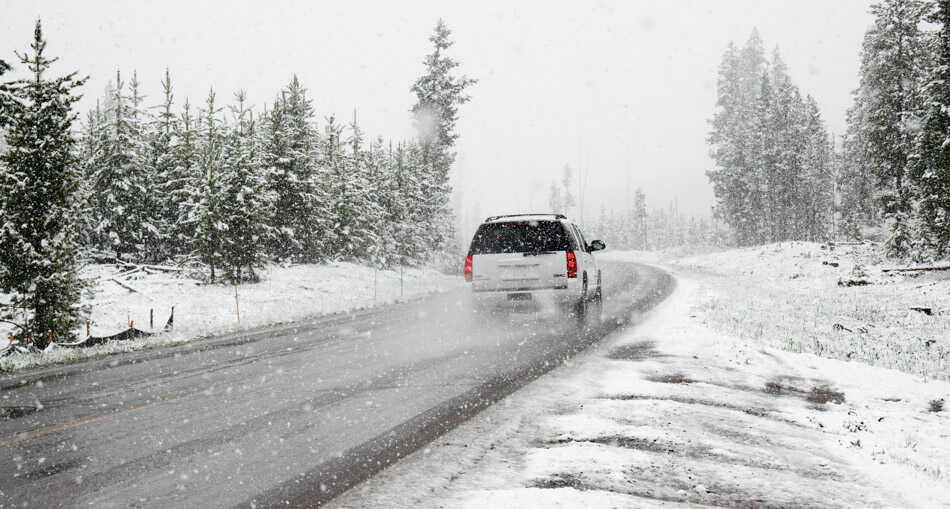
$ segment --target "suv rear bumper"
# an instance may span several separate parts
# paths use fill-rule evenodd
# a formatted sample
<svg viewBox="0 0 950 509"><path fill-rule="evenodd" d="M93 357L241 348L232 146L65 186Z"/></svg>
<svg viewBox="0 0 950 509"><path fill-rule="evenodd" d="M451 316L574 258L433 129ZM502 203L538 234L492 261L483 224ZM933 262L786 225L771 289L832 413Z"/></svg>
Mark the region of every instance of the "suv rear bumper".
<svg viewBox="0 0 950 509"><path fill-rule="evenodd" d="M566 303L575 302L582 297L582 283L578 280L572 280L563 286L544 288L509 288L503 289L483 288L473 285L472 290L473 297L478 303L504 302L509 300L509 296L513 294L530 294L532 300L545 301L557 303Z"/></svg>

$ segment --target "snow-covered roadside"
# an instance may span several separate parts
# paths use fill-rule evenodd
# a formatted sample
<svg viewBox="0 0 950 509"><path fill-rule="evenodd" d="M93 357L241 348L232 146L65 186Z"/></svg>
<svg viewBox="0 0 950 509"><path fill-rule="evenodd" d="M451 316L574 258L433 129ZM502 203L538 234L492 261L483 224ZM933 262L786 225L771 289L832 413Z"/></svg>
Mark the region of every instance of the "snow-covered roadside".
<svg viewBox="0 0 950 509"><path fill-rule="evenodd" d="M123 283L137 290L133 292L108 279L121 272L111 265L94 265L83 269L82 277L97 279L94 297L86 302L91 308L91 335L110 335L125 329L131 320L136 328L160 332L174 305L174 327L171 332L134 340L115 342L88 348L54 348L41 354L13 354L0 360L0 372L54 363L67 362L106 354L185 342L201 337L232 332L310 317L365 308L456 288L463 284L462 278L426 268L383 270L351 263L334 263L325 265L270 266L263 273L261 283L239 285L237 289L240 318L238 322L234 287L225 285L196 285L194 281L159 273L139 273ZM154 313L153 328L149 327L149 309ZM7 330L0 329L5 338Z"/></svg>
<svg viewBox="0 0 950 509"><path fill-rule="evenodd" d="M950 502L950 413L928 412L928 401L950 397L950 384L887 369L787 352L714 332L706 324L703 281L680 276L676 293L643 323L606 339L600 346L539 379L417 453L333 501L332 507L642 507L694 504L782 507L947 507Z"/></svg>
<svg viewBox="0 0 950 509"><path fill-rule="evenodd" d="M702 303L711 326L718 331L790 351L814 353L823 357L857 361L950 381L950 271L900 273L883 271L897 263L881 256L879 247L867 245L842 245L833 250L816 242L785 242L672 260L669 265L680 274L688 274L704 281Z"/></svg>

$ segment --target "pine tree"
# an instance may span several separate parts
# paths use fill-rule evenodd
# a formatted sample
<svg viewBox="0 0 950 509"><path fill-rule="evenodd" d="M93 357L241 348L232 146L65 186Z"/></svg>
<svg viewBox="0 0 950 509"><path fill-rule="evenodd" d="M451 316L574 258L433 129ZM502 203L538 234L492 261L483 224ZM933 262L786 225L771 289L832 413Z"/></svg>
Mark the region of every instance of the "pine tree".
<svg viewBox="0 0 950 509"><path fill-rule="evenodd" d="M93 192L92 198L96 224L95 232L100 248L114 251L117 258L132 260L146 259L148 247L154 230L150 220L151 209L148 185L150 174L148 167L144 128L142 122L144 114L140 109L141 97L137 97L137 90L133 87L132 96L127 96L124 91L125 85L118 71L106 115L106 124L102 132L101 147L96 151L97 157L90 164Z"/></svg>
<svg viewBox="0 0 950 509"><path fill-rule="evenodd" d="M778 148L776 144L778 132L774 123L773 110L773 95L771 83L767 72L763 72L760 81L760 92L756 101L751 124L753 133L750 140L751 152L749 158L749 167L746 174L751 186L749 202L750 210L754 215L753 224L750 232L755 243L763 243L777 240L775 225L779 213L775 190L775 181L777 180Z"/></svg>
<svg viewBox="0 0 950 509"><path fill-rule="evenodd" d="M246 95L243 90L235 94L237 105L231 108L234 121L224 141L222 159L223 179L220 208L222 221L227 226L221 230L221 264L224 277L232 281L257 281L256 270L262 268L267 258L266 243L271 230L266 222L272 213L273 198L266 188L266 181L259 169L259 157L253 116L246 106Z"/></svg>
<svg viewBox="0 0 950 509"><path fill-rule="evenodd" d="M350 218L357 212L351 208L355 191L348 174L345 158L341 147L343 131L343 126L337 122L332 115L325 119L324 132L321 141L321 165L325 170L329 210L327 216L329 228L324 232L324 241L327 247L325 252L327 256L334 258L349 256L351 247L348 245L350 232Z"/></svg>
<svg viewBox="0 0 950 509"><path fill-rule="evenodd" d="M95 173L95 165L101 149L104 145L105 118L97 100L96 108L88 112L80 132L78 158L82 177L80 182L78 194L80 198L79 202L80 244L86 249L96 248L96 211L94 207L95 203L91 198L95 195L94 181Z"/></svg>
<svg viewBox="0 0 950 509"><path fill-rule="evenodd" d="M18 54L20 61L30 69L31 78L6 83L0 93L3 98L0 122L7 124L5 135L9 149L0 158L0 242L4 247L0 252L0 288L11 297L2 312L5 320L23 320L18 336L32 335L38 346L44 347L49 336L62 339L70 338L81 317L80 299L83 285L78 277L79 254L77 213L78 205L77 192L81 175L76 150L77 143L71 131L76 116L71 107L80 99L73 91L86 80L77 78L76 73L56 78L46 78L49 67L58 59L46 57L40 20L36 23L30 52Z"/></svg>
<svg viewBox="0 0 950 509"><path fill-rule="evenodd" d="M158 112L148 127L149 166L153 173L154 183L150 192L154 208L151 215L157 228L155 252L152 259L159 260L166 260L177 254L173 237L178 217L178 203L173 197L180 194L183 178L177 174L176 149L178 127L178 119L173 111L174 95L169 71L167 68L162 83L163 99Z"/></svg>
<svg viewBox="0 0 950 509"><path fill-rule="evenodd" d="M147 262L155 262L164 259L162 251L162 235L167 230L160 220L160 180L155 166L157 155L151 150L149 129L150 119L143 106L144 97L140 92L140 84L137 77L137 72L134 71L130 83L130 122L135 133L134 148L142 190L141 200L136 208L139 227L139 241L138 258Z"/></svg>
<svg viewBox="0 0 950 509"><path fill-rule="evenodd" d="M195 233L192 241L193 251L200 261L208 265L210 272L210 282L216 282L222 254L222 241L227 225L224 220L224 211L222 205L224 201L224 193L225 169L222 164L222 157L224 134L219 115L221 108L217 106L215 93L212 89L209 93L201 117L197 151L198 175L190 181L186 188L187 196L185 203L186 223L190 225Z"/></svg>
<svg viewBox="0 0 950 509"><path fill-rule="evenodd" d="M649 237L647 230L647 221L648 217L645 193L638 187L635 193L634 209L633 211L635 222L634 221L636 236L633 244L637 249L646 250L650 249Z"/></svg>
<svg viewBox="0 0 950 509"><path fill-rule="evenodd" d="M390 177L391 163L391 151L385 150L382 138L376 138L364 155L365 176L372 208L365 216L374 239L373 244L366 253L366 259L376 267L384 267L390 264L396 250L394 225L390 221L396 198L394 182Z"/></svg>
<svg viewBox="0 0 950 509"><path fill-rule="evenodd" d="M762 41L755 30L741 51L730 43L720 64L717 88L717 109L711 121L712 129L707 139L716 168L706 173L712 184L717 202L716 215L733 228L739 245L748 245L760 241L761 203L759 177L752 162L756 157L753 136L759 133L752 128L756 102L761 90L761 79L765 63Z"/></svg>
<svg viewBox="0 0 950 509"><path fill-rule="evenodd" d="M399 143L389 159L387 172L389 176L390 192L393 198L386 217L392 228L392 239L393 245L390 251L389 261L393 264L405 265L420 258L430 248L424 244L426 224L420 219L422 215L421 210L424 199L420 182L421 175L418 169L421 164L420 150L416 144Z"/></svg>
<svg viewBox="0 0 950 509"><path fill-rule="evenodd" d="M837 176L832 173L832 160L834 156L828 134L824 126L817 103L810 94L805 101L805 120L803 132L802 165L800 185L801 189L797 215L800 221L796 238L819 241L824 239L834 218L834 202L833 185Z"/></svg>
<svg viewBox="0 0 950 509"><path fill-rule="evenodd" d="M716 167L707 172L717 200L715 215L733 229L737 243L741 245L797 239L816 239L826 231L831 177L827 135L813 99L803 100L799 89L792 83L778 49L773 54L771 62L765 60L759 35L755 31L741 51L730 44L720 65L716 111L711 121L712 128L708 140ZM684 222L680 231L673 234L683 237L688 227ZM754 80L751 72L758 72Z"/></svg>
<svg viewBox="0 0 950 509"><path fill-rule="evenodd" d="M375 224L381 214L381 207L375 199L376 190L372 186L370 175L371 152L368 153L363 134L355 116L350 126L349 152L344 158L350 193L349 216L337 218L337 224L346 224L349 229L347 241L343 244L349 252L343 256L352 260L371 260L375 258L375 251L379 238Z"/></svg>
<svg viewBox="0 0 950 509"><path fill-rule="evenodd" d="M875 179L867 160L867 141L864 135L865 129L864 107L856 103L847 110L847 128L842 139L841 151L838 157L839 165L838 185L842 201L840 208L846 228L845 234L853 238L860 238L860 226L878 224L880 220L879 208L875 196Z"/></svg>
<svg viewBox="0 0 950 509"><path fill-rule="evenodd" d="M196 223L189 218L189 204L191 190L195 188L195 182L201 178L199 159L199 123L191 110L190 102L186 99L178 121L172 125L174 143L171 147L170 175L165 179L164 194L168 207L167 214L174 220L169 223L173 228L168 237L168 248L171 255L179 258L191 255L196 231Z"/></svg>
<svg viewBox="0 0 950 509"><path fill-rule="evenodd" d="M925 105L925 115L922 128L917 141L917 159L913 162L912 175L919 189L922 246L938 257L944 257L950 254L950 86L950 0L939 0L936 11L928 20L941 25L936 35L936 55L929 81L924 89Z"/></svg>
<svg viewBox="0 0 950 509"><path fill-rule="evenodd" d="M912 191L906 177L911 152L921 109L919 89L927 56L927 36L919 26L930 7L924 0L884 0L870 8L876 20L865 35L861 52L860 84L856 93L856 103L863 111L854 117L862 120L861 138L865 143L865 160L877 182L878 197L883 214L890 223L892 232L888 245L892 254L903 254L910 248L908 241L911 237L908 222L912 215Z"/></svg>
<svg viewBox="0 0 950 509"><path fill-rule="evenodd" d="M326 198L317 184L322 177L317 158L319 140L313 121L314 114L311 100L295 75L265 118L262 145L262 155L268 180L268 188L277 198L270 223L275 229L275 235L271 241L270 252L281 259L312 262L324 259L330 246L324 237L326 228Z"/></svg>
<svg viewBox="0 0 950 509"><path fill-rule="evenodd" d="M451 33L440 18L430 39L434 47L433 52L426 57L424 74L416 80L411 89L418 99L412 110L419 139L427 200L423 207L423 220L431 226L428 231L433 233L430 246L443 249L453 238L453 219L448 206L451 189L449 181L449 172L455 159L454 144L458 137L456 130L459 106L469 101L466 89L475 84L476 80L463 76L457 76L452 73L459 63L444 54L454 44L450 39Z"/></svg>

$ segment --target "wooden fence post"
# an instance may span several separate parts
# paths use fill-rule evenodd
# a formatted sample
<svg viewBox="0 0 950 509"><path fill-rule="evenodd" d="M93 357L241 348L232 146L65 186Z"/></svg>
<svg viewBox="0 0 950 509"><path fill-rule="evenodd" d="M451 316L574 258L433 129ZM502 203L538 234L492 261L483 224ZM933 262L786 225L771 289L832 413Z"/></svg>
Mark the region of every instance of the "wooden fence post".
<svg viewBox="0 0 950 509"><path fill-rule="evenodd" d="M239 303L238 288L238 284L237 280L234 280L233 282L235 298L236 310L237 322L240 323L240 310Z"/></svg>

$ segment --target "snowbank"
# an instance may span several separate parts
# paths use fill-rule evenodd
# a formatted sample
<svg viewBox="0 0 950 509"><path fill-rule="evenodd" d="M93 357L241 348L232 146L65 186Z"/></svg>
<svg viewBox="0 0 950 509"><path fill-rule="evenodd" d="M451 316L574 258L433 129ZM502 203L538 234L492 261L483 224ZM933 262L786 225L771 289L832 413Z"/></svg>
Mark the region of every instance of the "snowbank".
<svg viewBox="0 0 950 509"><path fill-rule="evenodd" d="M160 333L174 306L174 327L170 333L163 333L152 337L78 349L55 348L42 354L14 354L0 360L0 370L6 371L45 364L70 361L104 354L188 341L198 337L237 331L270 324L292 321L308 317L363 308L454 288L463 285L460 277L446 275L431 269L380 270L352 263L335 263L326 265L269 266L263 273L261 283L239 285L237 289L238 301L235 301L235 287L228 285L198 285L195 281L159 272L140 272L120 280L125 287L109 279L122 272L111 265L92 265L82 270L81 277L95 280L94 296L86 302L92 309L90 331L93 336L114 334L128 327L130 321L139 329ZM150 325L150 308L154 318ZM86 337L83 329L78 335Z"/></svg>

